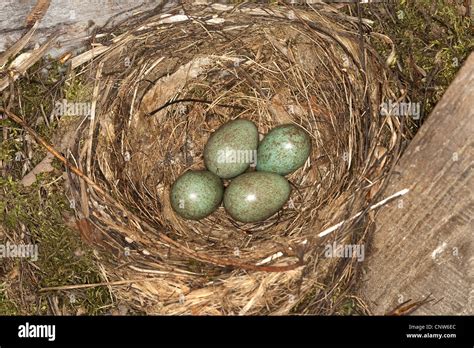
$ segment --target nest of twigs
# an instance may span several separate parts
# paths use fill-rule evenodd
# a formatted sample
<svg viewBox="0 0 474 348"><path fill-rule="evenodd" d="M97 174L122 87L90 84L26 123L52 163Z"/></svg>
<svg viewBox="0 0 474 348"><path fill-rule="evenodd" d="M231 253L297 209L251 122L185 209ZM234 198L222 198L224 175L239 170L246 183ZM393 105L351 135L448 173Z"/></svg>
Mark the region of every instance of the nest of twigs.
<svg viewBox="0 0 474 348"><path fill-rule="evenodd" d="M384 37L371 31L369 22L340 13L328 5L304 9L274 6L268 7L246 5L238 7L193 5L174 9L167 15L150 14L138 16L99 36L105 51L83 69L95 88L91 121L82 125L75 162L91 180L85 181L70 174L70 186L81 205L76 205L78 217L89 222L95 228L96 244L113 251L116 257L102 262L118 297L129 300L146 313L175 314L280 314L297 313L332 314L337 312L357 277L357 258L328 258L323 254L326 244L368 244L374 214L368 207L381 198L381 189L398 154L403 133L399 119L380 116L380 104L386 99L397 100L401 92L383 57L378 56L370 42ZM312 153L305 165L288 177L293 189L290 200L280 212L263 222L246 224L232 220L223 208L201 221L184 221L170 208L169 187L185 170L204 169L202 153L207 139L219 126L235 118L253 120L262 135L281 123L294 123L306 129L312 138ZM317 236L320 232L344 220L348 221L324 237ZM355 219L348 219L359 211L364 212Z"/></svg>

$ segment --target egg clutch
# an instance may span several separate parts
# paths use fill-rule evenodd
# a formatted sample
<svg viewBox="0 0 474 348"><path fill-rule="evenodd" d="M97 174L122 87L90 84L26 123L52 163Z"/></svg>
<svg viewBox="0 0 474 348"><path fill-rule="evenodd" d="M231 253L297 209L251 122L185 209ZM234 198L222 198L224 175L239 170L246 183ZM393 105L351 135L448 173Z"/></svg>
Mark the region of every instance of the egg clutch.
<svg viewBox="0 0 474 348"><path fill-rule="evenodd" d="M195 171L187 171L178 178L171 187L170 198L173 210L180 216L186 219L197 220L204 218L214 212L222 202L227 213L234 219L241 222L256 222L265 220L280 210L290 197L291 189L289 182L284 176L293 172L304 165L311 152L311 139L305 130L293 124L286 124L278 126L269 131L260 143L257 127L253 122L243 119L236 119L221 126L210 137L204 149L204 162L207 170ZM224 189L223 179L230 179L230 184ZM256 171L248 171L251 166Z"/></svg>

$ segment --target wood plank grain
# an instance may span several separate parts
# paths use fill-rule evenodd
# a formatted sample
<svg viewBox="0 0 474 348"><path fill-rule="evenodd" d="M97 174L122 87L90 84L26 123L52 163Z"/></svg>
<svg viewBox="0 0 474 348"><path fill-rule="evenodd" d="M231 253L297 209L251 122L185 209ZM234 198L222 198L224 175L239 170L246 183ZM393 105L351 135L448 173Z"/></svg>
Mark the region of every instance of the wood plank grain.
<svg viewBox="0 0 474 348"><path fill-rule="evenodd" d="M105 1L93 0L73 0L67 1L51 0L47 8L44 1L40 3L35 0L25 0L15 1L10 0L2 2L0 14L0 52L5 50L16 42L27 30L32 19L31 14L36 14L36 19L42 18L38 28L32 39L32 47L36 43L44 41L51 33L60 33L57 46L51 52L52 56L57 56L67 51L82 47L82 42L88 38L94 28L104 25L113 15L122 14L116 19L123 19L131 15L136 11L146 11L154 8L161 4L163 0L138 0L134 1L126 0L122 1L110 0Z"/></svg>
<svg viewBox="0 0 474 348"><path fill-rule="evenodd" d="M377 314L384 314L401 302L411 299L417 300L431 293L440 302L423 306L414 314L426 314L465 315L474 313L474 231L472 218L474 214L474 179L472 169L474 161L474 55L472 53L456 78L421 129L407 149L396 169L399 174L393 177L388 188L389 193L406 187L412 189L401 201L381 210L376 218L377 226L365 268L365 275L360 283L360 294L367 300L372 311Z"/></svg>

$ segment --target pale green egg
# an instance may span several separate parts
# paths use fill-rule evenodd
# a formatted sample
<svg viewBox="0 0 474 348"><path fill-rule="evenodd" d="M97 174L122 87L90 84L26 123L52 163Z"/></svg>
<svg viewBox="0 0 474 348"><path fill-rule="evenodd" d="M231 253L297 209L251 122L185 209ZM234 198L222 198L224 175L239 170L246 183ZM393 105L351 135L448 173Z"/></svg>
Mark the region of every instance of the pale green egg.
<svg viewBox="0 0 474 348"><path fill-rule="evenodd" d="M311 150L311 139L305 130L293 124L285 124L274 128L266 135L259 145L257 155L257 171L276 173L282 175L290 174L299 168L304 165L310 154Z"/></svg>
<svg viewBox="0 0 474 348"><path fill-rule="evenodd" d="M242 119L239 119L229 122L223 125L211 135L204 149L204 159L207 169L222 178L228 179L235 177L248 169L251 164L256 162L256 158L258 142L258 133L257 128L253 122Z"/></svg>
<svg viewBox="0 0 474 348"><path fill-rule="evenodd" d="M291 188L289 182L283 177L274 173L262 172L253 172L243 174L232 180L230 184L225 191L224 196L224 206L227 212L236 220L243 222L253 222L262 221L268 218L280 210L287 201L291 192Z"/></svg>
<svg viewBox="0 0 474 348"><path fill-rule="evenodd" d="M222 181L218 176L208 171L188 171L179 177L172 186L170 193L170 199L173 210L179 215L185 219L198 220L203 218L214 212L219 206L222 200L224 189Z"/></svg>

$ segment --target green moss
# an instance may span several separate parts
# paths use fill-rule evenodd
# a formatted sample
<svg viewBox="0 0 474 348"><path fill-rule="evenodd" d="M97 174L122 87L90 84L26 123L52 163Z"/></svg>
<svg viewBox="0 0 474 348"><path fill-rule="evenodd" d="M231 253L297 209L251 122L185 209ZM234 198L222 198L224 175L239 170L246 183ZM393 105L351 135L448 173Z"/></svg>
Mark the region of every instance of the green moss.
<svg viewBox="0 0 474 348"><path fill-rule="evenodd" d="M336 315L358 315L358 310L357 303L352 298L348 297L343 300L336 313Z"/></svg>
<svg viewBox="0 0 474 348"><path fill-rule="evenodd" d="M430 113L456 75L460 67L473 48L472 24L470 17L463 17L458 8L453 5L453 0L427 0L409 1L403 0L393 5L387 5L388 11L384 11L382 6L365 7L363 15L376 20L374 30L389 36L394 42L397 52L397 63L392 67L399 71L403 81L407 87L408 93L413 102L419 102L422 107L422 112L425 117ZM389 55L389 49L380 45L379 49L385 57Z"/></svg>
<svg viewBox="0 0 474 348"><path fill-rule="evenodd" d="M6 119L0 121L0 128L7 127L9 131L9 135L8 139L3 139L0 143L0 160L4 163L12 163L15 159L15 154L22 149L22 143L17 140L22 131L21 128L10 120Z"/></svg>
<svg viewBox="0 0 474 348"><path fill-rule="evenodd" d="M101 314L109 306L112 300L106 287L38 293L38 290L46 287L97 283L103 281L98 269L93 250L82 242L78 231L70 229L64 222L62 214L69 210L69 203L64 194L61 179L57 180L64 170L57 160L52 163L56 169L53 173L38 175L35 183L29 187L24 187L20 182L24 160L15 161L16 153L25 152L24 130L9 119L0 120L0 126L8 128L8 138L0 141L0 159L6 167L7 176L0 179L0 223L8 233L17 234L22 231L27 235L30 243L38 244L39 257L32 268L27 262L21 262L21 267L30 267L30 271L24 274L34 274L35 282L24 281L24 291L30 291L36 299L25 304L22 300L21 308L12 304L21 302L15 300L15 290L9 285L4 287L9 291L0 289L0 313L10 313L14 307L22 314L46 314L51 310L47 299L53 296L57 297L58 307L73 315L78 311L88 314ZM66 78L66 68L56 61L46 58L34 65L23 78L18 80L17 87L21 97L12 104L12 111L23 118L46 142L51 142L53 136L58 130L59 125L56 119L49 119L56 102L66 98L70 102L86 102L91 100L91 89L72 73ZM46 151L38 144L33 149L31 168L44 158ZM9 266L20 267L18 260L11 260ZM0 104L5 107L3 99Z"/></svg>
<svg viewBox="0 0 474 348"><path fill-rule="evenodd" d="M72 74L70 78L65 82L64 88L65 98L70 102L90 102L92 98L92 87L86 84L79 78L73 74Z"/></svg>
<svg viewBox="0 0 474 348"><path fill-rule="evenodd" d="M10 164L8 177L0 179L0 222L8 232L24 230L39 247L39 259L27 274L34 273L36 282L25 282L24 291L29 291L35 299L29 302L28 308L21 308L8 279L0 284L0 314L45 314L50 312L48 297L57 296L59 308L71 313L102 314L111 304L112 300L106 287L96 287L79 290L69 290L39 293L38 289L46 287L95 283L103 281L97 266L93 252L89 247L83 244L77 231L71 229L64 224L62 214L70 208L60 183L52 184L59 172L39 176L37 181L32 187L23 187L19 182L23 162L15 160L15 155L23 149L23 139L24 131L10 120L0 120L0 127L8 127L8 139L0 140L0 161ZM450 0L424 0L412 1L402 0L390 7L390 14L379 12L374 30L386 34L394 41L397 51L397 62L392 68L399 70L412 101L422 103L425 115L429 113L452 81L459 68L473 48L471 19L460 16ZM71 102L87 102L91 100L92 87L84 84L75 74L65 78L64 67L54 61L46 59L36 64L17 84L21 97L21 104L15 105L13 111L19 115L49 142L57 130L58 124L54 121L48 124L39 121L51 114L55 102L64 98ZM357 303L350 298L339 301L338 314L351 315L357 313ZM45 156L44 150L39 147L34 150L33 166ZM377 19L371 12L383 6L363 6L365 17ZM378 48L384 57L389 55L389 49L381 44ZM301 312L308 305L309 301L302 301L295 313ZM190 261L190 268L200 270L199 263ZM204 89L197 97L207 97ZM59 170L58 161L53 165ZM0 100L0 105L4 106L4 100ZM21 267L32 267L25 263ZM243 1L233 0L237 4Z"/></svg>
<svg viewBox="0 0 474 348"><path fill-rule="evenodd" d="M10 177L4 179L0 177L0 187L2 187L0 206L0 221L7 230L19 230L21 225L23 230L29 233L33 244L37 244L39 257L35 264L35 275L38 281L37 288L31 290L35 292L40 288L56 286L98 283L103 281L94 258L93 251L81 241L78 232L70 229L63 222L62 213L69 209L67 200L63 195L60 187L46 186L55 179L49 175L39 176L36 183L30 187L24 187ZM110 294L105 287L90 288L92 289L66 291L57 293L61 309L64 305L68 310L75 313L79 307L88 314L100 314L111 304ZM35 313L44 314L48 313L47 293L38 293L38 306L33 304L29 310ZM0 308L7 306L0 299Z"/></svg>
<svg viewBox="0 0 474 348"><path fill-rule="evenodd" d="M0 315L17 315L18 313L17 307L15 303L11 300L8 297L8 293L7 295L5 283L0 283Z"/></svg>

